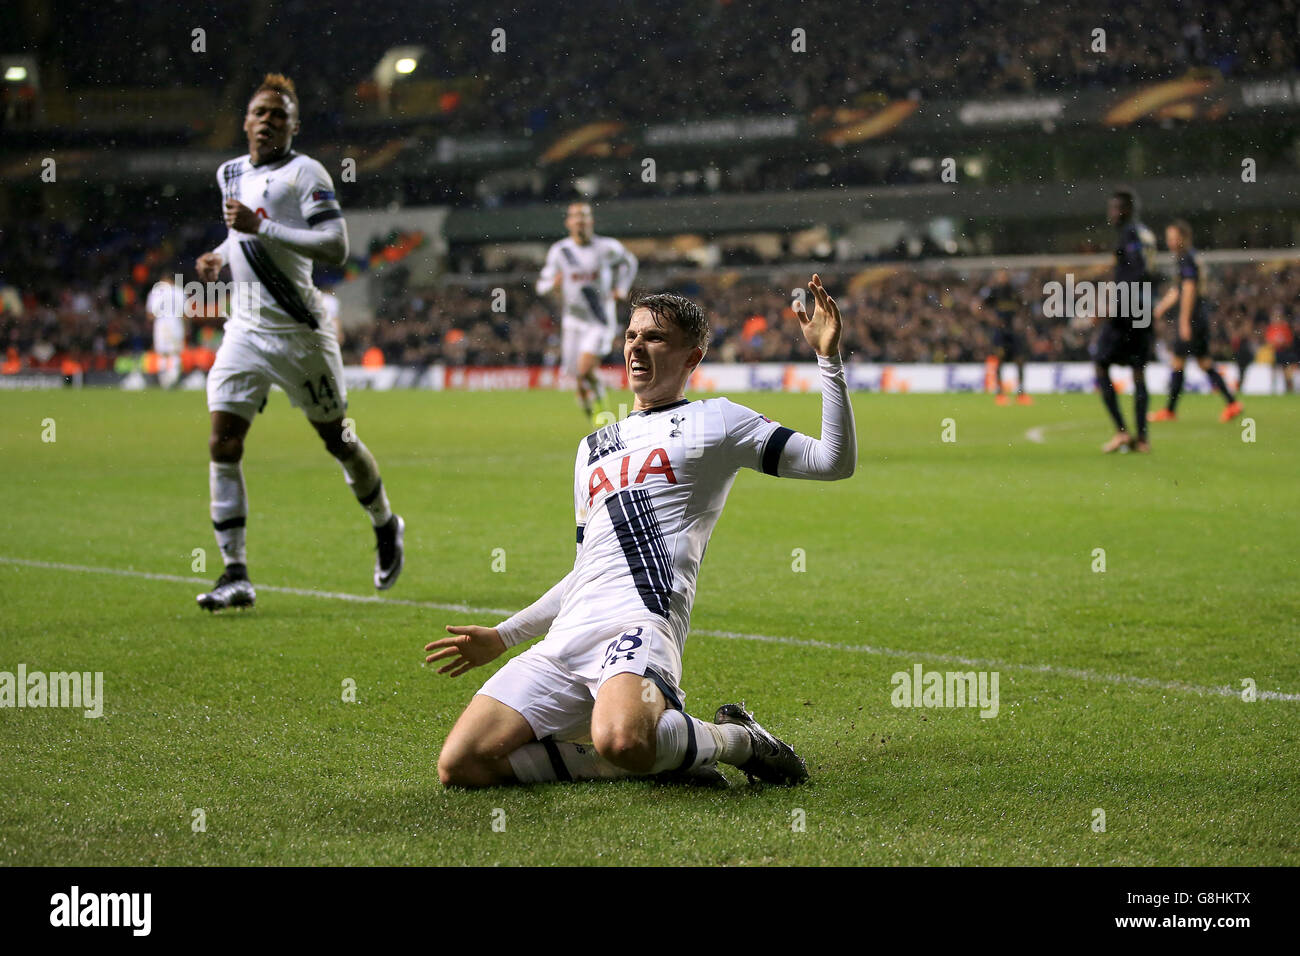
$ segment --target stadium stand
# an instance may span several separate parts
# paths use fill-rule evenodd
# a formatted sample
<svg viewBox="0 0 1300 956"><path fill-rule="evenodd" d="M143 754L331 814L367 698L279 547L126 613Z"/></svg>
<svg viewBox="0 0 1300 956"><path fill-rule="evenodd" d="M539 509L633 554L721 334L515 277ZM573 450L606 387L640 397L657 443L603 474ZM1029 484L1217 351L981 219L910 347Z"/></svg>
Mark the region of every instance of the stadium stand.
<svg viewBox="0 0 1300 956"><path fill-rule="evenodd" d="M785 291L799 286L810 268L821 269L828 283L847 290L838 297L846 321L845 351L854 361L943 362L982 361L990 352L996 320L971 308L991 270L957 271L959 266L928 268L902 262L868 267L829 264L706 271L682 270L647 274L644 281L700 299L714 323L712 362L792 361L803 355ZM140 294L131 291L132 251L138 249L129 234L102 244L93 227L52 229L49 235L34 227L5 237L5 255L20 255L38 281L21 292L0 284L0 350L15 349L19 368L59 369L68 358L88 369L112 369L118 357L140 354L149 348L151 329ZM551 304L535 295L529 278L502 277L511 307L508 313L493 313L488 295L452 280L436 285L420 285L382 304L375 323L344 340L344 356L348 364L396 364L553 365L558 353L558 324ZM1260 264L1240 263L1211 266L1208 296L1214 308L1214 356L1232 360L1242 339L1259 344L1275 310L1294 328L1300 323L1300 263L1293 260ZM1032 360L1069 361L1086 359L1086 333L1064 321L1042 316L1042 284L1063 274L1060 268L1035 268L1014 275L1026 296L1025 333ZM189 251L205 248L214 236L196 227L189 236ZM59 281L79 258L83 279L72 285ZM200 326L211 336L218 323L191 324L192 344ZM156 276L154 270L140 276L145 292Z"/></svg>
<svg viewBox="0 0 1300 956"><path fill-rule="evenodd" d="M558 19L551 7L501 9L479 5L432 5L405 0L385 3L381 17L368 5L341 6L323 25L316 5L299 0L263 5L246 0L222 5L217 23L210 4L178 1L158 33L138 36L133 52L103 43L117 16L113 3L89 8L63 0L57 46L47 37L48 55L60 55L72 86L192 86L221 89L220 72L176 40L173 24L247 24L260 64L278 62L305 36L312 37L315 68L297 80L312 115L337 116L356 108L373 66L393 43L423 44L429 49L412 78L474 78L476 93L445 101L448 130L531 130L535 132L575 116L613 116L631 122L806 109L817 101L842 102L866 90L890 95L1008 93L1100 87L1175 76L1191 67L1209 66L1229 76L1256 76L1295 68L1300 59L1295 0L1270 0L1255 5L1250 17L1235 16L1223 5L1202 0L1155 8L1114 0L1081 6L1058 0L1041 0L1027 13L1024 2L977 0L931 8L919 21L911 4L892 0L871 5L872 44L860 44L857 30L839 28L850 19L856 28L862 9L829 0L814 0L793 10L777 0L637 8L617 0L591 0L580 18ZM808 47L816 51L804 70L773 69L791 43L790 31L754 34L749 23L786 23L806 31ZM1111 57L1091 57L1082 39L1099 27L1107 30L1115 49ZM490 33L499 26L516 45L508 61L490 50ZM672 84L644 78L674 76Z"/></svg>

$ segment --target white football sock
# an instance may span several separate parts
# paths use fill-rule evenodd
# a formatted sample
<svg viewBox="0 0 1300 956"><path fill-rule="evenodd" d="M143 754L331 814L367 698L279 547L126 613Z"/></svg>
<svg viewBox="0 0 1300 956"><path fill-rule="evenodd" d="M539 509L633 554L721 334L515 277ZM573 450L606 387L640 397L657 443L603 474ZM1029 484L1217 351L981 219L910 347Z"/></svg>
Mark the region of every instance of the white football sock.
<svg viewBox="0 0 1300 956"><path fill-rule="evenodd" d="M225 565L246 563L245 536L246 532L247 498L241 463L210 462L210 512L215 534Z"/></svg>
<svg viewBox="0 0 1300 956"><path fill-rule="evenodd" d="M522 783L554 782L564 780L614 779L633 775L601 757L592 745L548 740L527 744L510 753L507 758L517 779Z"/></svg>
<svg viewBox="0 0 1300 956"><path fill-rule="evenodd" d="M170 355L160 358L161 365L158 375L160 386L165 389L171 389L179 381L181 369L180 357L176 355Z"/></svg>
<svg viewBox="0 0 1300 956"><path fill-rule="evenodd" d="M717 759L724 740L715 732L715 726L677 710L665 710L661 716L656 727L656 756L651 772L655 773L671 770L691 770Z"/></svg>
<svg viewBox="0 0 1300 956"><path fill-rule="evenodd" d="M752 739L749 733L744 727L734 724L706 724L718 738L718 760L737 767L749 760L752 755Z"/></svg>
<svg viewBox="0 0 1300 956"><path fill-rule="evenodd" d="M357 439L354 453L340 462L347 482L360 503L368 512L375 527L379 527L387 523L393 515L379 473L378 466L373 456L361 441Z"/></svg>

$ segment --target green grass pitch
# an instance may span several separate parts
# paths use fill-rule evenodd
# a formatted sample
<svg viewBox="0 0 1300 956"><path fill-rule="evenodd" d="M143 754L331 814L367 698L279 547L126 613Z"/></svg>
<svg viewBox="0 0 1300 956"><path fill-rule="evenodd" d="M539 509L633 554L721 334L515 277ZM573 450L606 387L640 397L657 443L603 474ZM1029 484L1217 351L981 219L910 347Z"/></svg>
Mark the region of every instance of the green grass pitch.
<svg viewBox="0 0 1300 956"><path fill-rule="evenodd" d="M584 424L567 394L353 393L351 409L407 527L407 570L383 603L347 601L338 594L371 595L372 535L340 472L301 417L278 393L252 429L247 450L250 572L261 589L255 611L208 616L192 600L220 570L207 512L206 413L201 393L82 391L0 394L0 477L7 492L0 537L0 670L103 671L104 716L91 720L72 710L0 709L5 784L0 809L0 864L1299 864L1300 622L1297 557L1300 403L1281 397L1247 401L1256 441L1217 421L1219 401L1188 395L1178 424L1153 426L1153 455L1102 456L1108 428L1096 396L1040 397L1034 407L997 407L986 396L855 396L861 462L853 479L831 485L740 474L703 566L683 679L689 709L701 715L740 698L806 756L813 778L802 789L750 788L736 772L730 792L697 792L632 781L459 792L439 786L433 765L444 734L489 670L450 680L423 666L422 646L450 622L496 623L497 616L427 606L518 609L563 575L573 560L572 453ZM988 670L1000 673L1000 712L893 707L891 675L920 663L928 670ZM817 396L743 395L735 398L797 429L817 432ZM194 548L207 550L207 573L192 571ZM1249 678L1261 697L1248 703L1237 692ZM331 597L269 590L267 586L335 592ZM55 442L42 442L43 419L55 419ZM356 703L342 700L346 680L356 681ZM504 549L505 571L493 572L494 549ZM940 440L948 417L957 441Z"/></svg>

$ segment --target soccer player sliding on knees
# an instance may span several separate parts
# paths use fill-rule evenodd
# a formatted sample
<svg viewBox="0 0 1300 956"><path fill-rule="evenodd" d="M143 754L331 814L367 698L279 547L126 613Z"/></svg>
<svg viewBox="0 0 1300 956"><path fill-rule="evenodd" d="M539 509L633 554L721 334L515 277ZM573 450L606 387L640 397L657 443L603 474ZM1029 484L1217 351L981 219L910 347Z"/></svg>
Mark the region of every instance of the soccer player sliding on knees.
<svg viewBox="0 0 1300 956"><path fill-rule="evenodd" d="M749 468L777 477L837 480L852 476L857 458L854 423L839 348L842 317L816 274L808 286L817 304L811 316L799 302L794 307L806 340L816 353L822 381L821 439L799 434L725 398L690 401L683 397L687 381L706 353L710 334L707 319L699 305L674 293L643 296L634 302L624 341L625 366L635 400L632 414L585 437L577 447L574 479L577 555L571 571L532 605L493 627L448 625L449 635L426 645L426 663L444 662L438 672L458 676L495 659L509 647L546 635L487 679L458 719L441 749L437 770L444 785L475 786L648 775L703 786L728 786L718 763L735 765L752 781L794 785L808 778L805 763L791 747L760 726L742 704L724 704L709 723L685 712L681 687L682 658L701 559L739 468Z"/></svg>

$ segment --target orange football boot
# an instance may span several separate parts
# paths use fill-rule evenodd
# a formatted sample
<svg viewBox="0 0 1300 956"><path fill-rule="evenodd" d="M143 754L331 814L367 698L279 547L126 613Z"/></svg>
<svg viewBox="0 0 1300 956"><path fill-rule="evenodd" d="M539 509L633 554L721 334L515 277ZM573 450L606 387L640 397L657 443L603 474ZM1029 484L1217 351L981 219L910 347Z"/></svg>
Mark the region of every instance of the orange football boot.
<svg viewBox="0 0 1300 956"><path fill-rule="evenodd" d="M1226 406L1220 416L1220 422L1225 423L1229 422L1236 417L1242 414L1243 407L1240 401L1235 401Z"/></svg>

